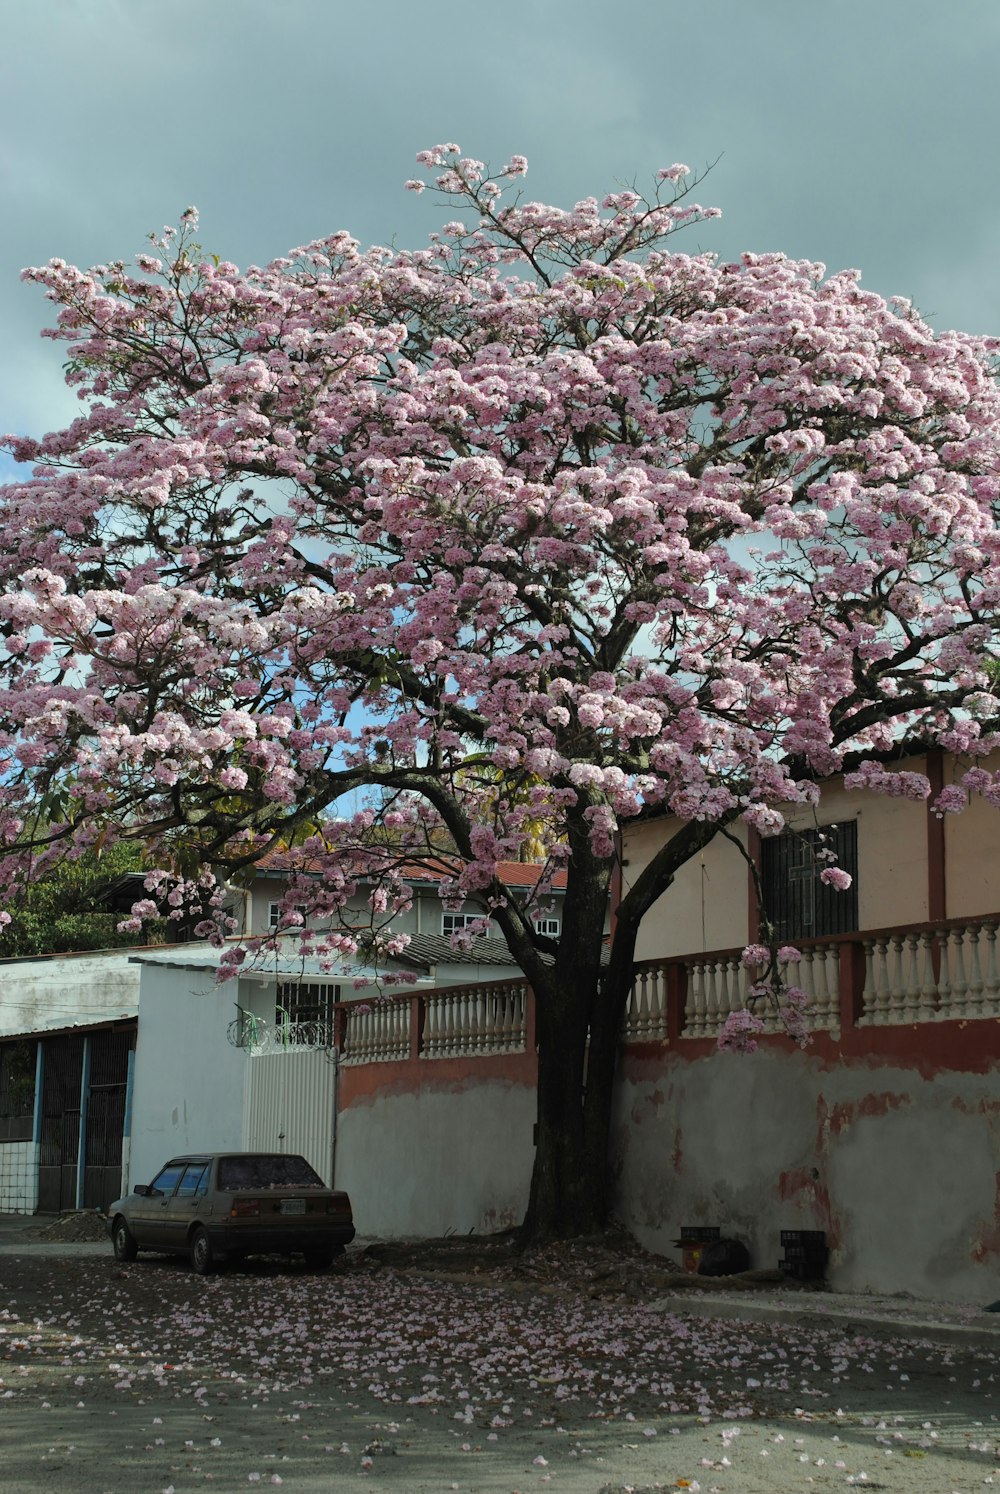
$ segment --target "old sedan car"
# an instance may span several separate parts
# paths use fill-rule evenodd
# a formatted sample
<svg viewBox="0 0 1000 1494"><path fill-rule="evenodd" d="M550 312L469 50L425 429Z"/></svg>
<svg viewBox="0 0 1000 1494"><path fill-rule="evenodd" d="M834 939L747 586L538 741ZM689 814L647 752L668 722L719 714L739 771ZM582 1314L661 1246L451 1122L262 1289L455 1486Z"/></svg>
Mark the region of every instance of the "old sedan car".
<svg viewBox="0 0 1000 1494"><path fill-rule="evenodd" d="M167 1163L149 1184L137 1184L131 1193L112 1204L108 1211L108 1227L117 1261L134 1261L139 1250L187 1254L196 1273L207 1274L220 1264L252 1254L302 1253L310 1269L325 1269L355 1236L350 1200L345 1192L329 1189L303 1157L289 1154L229 1153L178 1156Z"/></svg>

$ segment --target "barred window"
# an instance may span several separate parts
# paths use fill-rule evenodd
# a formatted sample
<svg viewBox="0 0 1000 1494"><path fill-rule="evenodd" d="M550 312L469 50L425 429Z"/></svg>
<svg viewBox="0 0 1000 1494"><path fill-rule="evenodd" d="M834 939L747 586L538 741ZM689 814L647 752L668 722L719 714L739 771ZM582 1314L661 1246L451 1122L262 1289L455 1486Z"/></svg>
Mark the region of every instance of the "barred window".
<svg viewBox="0 0 1000 1494"><path fill-rule="evenodd" d="M277 992L275 1022L278 1027L289 1024L293 1027L302 1023L323 1024L332 1034L334 1019L334 1008L341 995L341 985L329 982L290 982L279 984Z"/></svg>
<svg viewBox="0 0 1000 1494"><path fill-rule="evenodd" d="M762 878L764 909L779 942L856 932L858 925L858 875L857 820L851 820L810 830L785 832L762 841ZM843 892L820 881L820 874L828 866L835 866L852 875L852 886Z"/></svg>
<svg viewBox="0 0 1000 1494"><path fill-rule="evenodd" d="M19 1040L0 1044L0 1140L30 1140L32 1135L35 1094L36 1059L37 1046L35 1040Z"/></svg>

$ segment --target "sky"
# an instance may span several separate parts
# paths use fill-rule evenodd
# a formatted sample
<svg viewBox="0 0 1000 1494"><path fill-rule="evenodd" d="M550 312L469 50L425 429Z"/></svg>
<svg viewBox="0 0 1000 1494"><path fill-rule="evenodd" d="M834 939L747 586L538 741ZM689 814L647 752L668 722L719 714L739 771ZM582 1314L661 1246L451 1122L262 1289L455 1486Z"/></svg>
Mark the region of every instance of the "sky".
<svg viewBox="0 0 1000 1494"><path fill-rule="evenodd" d="M21 283L20 269L57 256L82 266L134 255L153 231L196 204L205 248L239 264L262 263L301 243L345 227L363 242L415 246L451 215L446 206L402 190L418 150L446 140L497 166L517 152L530 159L525 195L561 205L626 184L649 184L657 167L681 161L709 173L696 198L724 212L679 243L733 258L744 250L771 251L861 270L870 289L911 297L935 327L1000 333L1000 0L614 0L354 0L0 0L0 190L0 430L38 435L71 419L79 407L62 383L63 348L38 338L51 310L39 288Z"/></svg>

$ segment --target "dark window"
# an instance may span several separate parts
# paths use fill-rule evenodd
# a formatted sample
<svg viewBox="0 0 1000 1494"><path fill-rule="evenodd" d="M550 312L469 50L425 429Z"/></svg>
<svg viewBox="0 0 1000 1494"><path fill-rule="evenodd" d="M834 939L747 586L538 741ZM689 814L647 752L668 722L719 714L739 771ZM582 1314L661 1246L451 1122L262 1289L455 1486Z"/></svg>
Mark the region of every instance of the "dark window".
<svg viewBox="0 0 1000 1494"><path fill-rule="evenodd" d="M279 1029L287 1024L314 1023L326 1024L332 1032L335 1004L340 998L340 985L328 982L281 983L278 988L275 1015L275 1024Z"/></svg>
<svg viewBox="0 0 1000 1494"><path fill-rule="evenodd" d="M207 1191L207 1183L208 1163L188 1165L177 1189L177 1197L184 1197L203 1196Z"/></svg>
<svg viewBox="0 0 1000 1494"><path fill-rule="evenodd" d="M264 1155L227 1157L219 1160L218 1185L222 1192L249 1189L256 1190L283 1187L310 1188L324 1188L322 1180L301 1156L287 1154L270 1154Z"/></svg>
<svg viewBox="0 0 1000 1494"><path fill-rule="evenodd" d="M762 875L764 907L779 942L855 932L858 927L857 821L850 821L803 831L788 831L762 841ZM844 892L825 884L819 878L827 866L838 867L852 876L852 886Z"/></svg>
<svg viewBox="0 0 1000 1494"><path fill-rule="evenodd" d="M151 1192L162 1196L172 1195L178 1181L184 1170L184 1164L180 1162L173 1162L164 1167L151 1184Z"/></svg>
<svg viewBox="0 0 1000 1494"><path fill-rule="evenodd" d="M0 1140L30 1140L33 1133L33 1118L35 1094L36 1058L36 1042L32 1040L19 1040L0 1046Z"/></svg>

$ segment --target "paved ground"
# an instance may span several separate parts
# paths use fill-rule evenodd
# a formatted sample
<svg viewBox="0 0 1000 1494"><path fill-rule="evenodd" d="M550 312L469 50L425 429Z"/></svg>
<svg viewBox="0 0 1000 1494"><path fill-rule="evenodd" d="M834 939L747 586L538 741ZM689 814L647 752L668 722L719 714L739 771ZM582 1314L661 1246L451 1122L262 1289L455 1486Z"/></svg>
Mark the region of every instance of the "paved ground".
<svg viewBox="0 0 1000 1494"><path fill-rule="evenodd" d="M181 1262L152 1257L119 1267L104 1243L46 1242L0 1219L0 1488L7 1494L131 1494L283 1486L300 1494L344 1489L514 1491L553 1487L590 1494L661 1488L716 1494L813 1494L856 1487L905 1494L968 1494L1000 1481L1000 1315L961 1305L760 1290L708 1295L680 1288L641 1299L551 1265L514 1276L493 1268L454 1269L427 1253L352 1251L342 1271L322 1276L264 1261L202 1280Z"/></svg>

